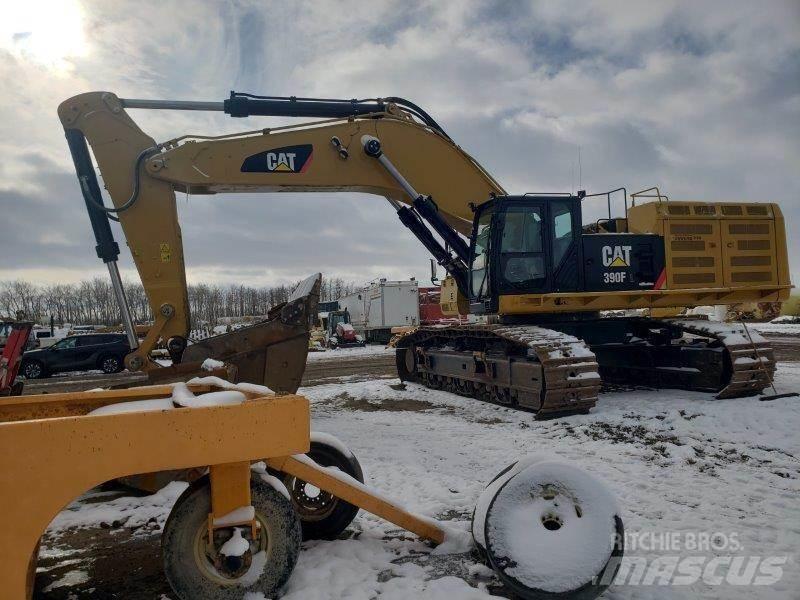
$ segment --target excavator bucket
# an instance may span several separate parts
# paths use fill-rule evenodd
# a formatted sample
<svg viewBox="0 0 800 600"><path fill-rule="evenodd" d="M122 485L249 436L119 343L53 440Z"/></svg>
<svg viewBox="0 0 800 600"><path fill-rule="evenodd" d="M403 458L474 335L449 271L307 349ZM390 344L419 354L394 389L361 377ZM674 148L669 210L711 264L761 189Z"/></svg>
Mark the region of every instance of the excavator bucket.
<svg viewBox="0 0 800 600"><path fill-rule="evenodd" d="M302 281L294 290L286 303L274 307L268 314L267 320L238 330L204 339L186 348L182 362L201 362L208 357L236 366L236 382L247 382L266 386L278 393L295 393L299 386L305 369L310 331L317 311L321 282L321 274L315 274Z"/></svg>
<svg viewBox="0 0 800 600"><path fill-rule="evenodd" d="M321 282L321 274L315 274L302 281L292 293L286 303L276 306L269 312L267 320L232 332L211 337L189 346L184 353L182 363L172 368L158 369L149 373L150 383L166 383L170 381L181 381L195 375L218 375L235 383L244 382L267 386L278 394L295 394L304 375L311 327L317 311ZM204 468L144 473L118 478L120 482L135 489L154 492L171 481L180 480L192 482L204 474ZM201 370L201 363L208 358L226 362L225 368L208 371Z"/></svg>

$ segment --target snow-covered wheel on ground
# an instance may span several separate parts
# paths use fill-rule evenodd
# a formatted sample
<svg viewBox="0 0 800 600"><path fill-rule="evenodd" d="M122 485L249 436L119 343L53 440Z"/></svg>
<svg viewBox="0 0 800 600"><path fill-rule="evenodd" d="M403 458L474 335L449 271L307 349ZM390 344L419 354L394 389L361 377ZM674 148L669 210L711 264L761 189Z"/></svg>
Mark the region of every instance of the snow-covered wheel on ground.
<svg viewBox="0 0 800 600"><path fill-rule="evenodd" d="M260 593L270 599L288 580L297 561L301 540L300 524L289 500L255 473L251 479L251 498L259 531L253 540L248 528L227 528L215 530L213 542L209 540L208 517L211 506L209 478L204 477L195 482L179 497L168 518L162 536L162 553L165 573L172 588L181 600L240 600L247 592ZM237 552L224 553L227 541L229 547L238 546Z"/></svg>
<svg viewBox="0 0 800 600"><path fill-rule="evenodd" d="M292 503L300 520L304 540L319 539L335 539L349 526L358 512L358 508L306 482L289 475L280 474L290 495ZM310 449L307 455L321 466L334 468L363 483L364 477L360 464L352 452L334 436L320 432L312 432Z"/></svg>
<svg viewBox="0 0 800 600"><path fill-rule="evenodd" d="M624 550L624 531L615 500L605 485L594 477L571 464L559 461L530 459L508 467L489 485L480 498L473 517L472 532L476 543L486 555L489 563L505 586L522 599L586 600L598 597L610 584L619 566Z"/></svg>

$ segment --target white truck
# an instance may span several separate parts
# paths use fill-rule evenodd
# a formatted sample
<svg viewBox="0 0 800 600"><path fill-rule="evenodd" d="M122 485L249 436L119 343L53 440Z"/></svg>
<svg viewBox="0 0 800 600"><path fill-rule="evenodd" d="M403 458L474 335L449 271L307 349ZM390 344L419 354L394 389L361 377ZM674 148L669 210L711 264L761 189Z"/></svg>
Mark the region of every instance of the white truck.
<svg viewBox="0 0 800 600"><path fill-rule="evenodd" d="M419 310L418 282L416 280L392 281L382 279L369 283L369 286L339 299L339 309L348 311L351 323L356 331L368 342L387 343L391 337L391 329L394 327L418 325L420 321Z"/></svg>

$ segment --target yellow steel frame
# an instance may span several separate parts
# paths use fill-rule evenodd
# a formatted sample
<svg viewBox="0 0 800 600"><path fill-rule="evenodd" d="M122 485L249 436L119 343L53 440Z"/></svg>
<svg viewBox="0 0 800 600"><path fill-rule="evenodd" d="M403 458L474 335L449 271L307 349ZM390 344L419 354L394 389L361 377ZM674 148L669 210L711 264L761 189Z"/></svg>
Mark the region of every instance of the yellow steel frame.
<svg viewBox="0 0 800 600"><path fill-rule="evenodd" d="M326 469L291 456L307 452L310 446L309 401L298 395L260 397L246 392L247 401L239 405L88 416L93 409L120 402L169 397L173 387L166 385L107 391L0 398L0 508L4 523L0 530L0 598L18 600L30 597L40 536L58 512L76 497L102 482L141 473L210 467L212 508L208 526L213 528L213 520L250 503L250 462L267 459L269 464L436 543L443 542L444 533L433 521L413 515L371 492L362 485L335 477ZM212 385L189 385L195 395L216 390Z"/></svg>
<svg viewBox="0 0 800 600"><path fill-rule="evenodd" d="M785 285L762 288L732 288L728 287L668 290L637 290L629 291L502 295L499 299L499 313L508 315L630 309L645 308L685 307L726 304L734 304L742 302L773 302L787 300L790 294L791 285Z"/></svg>

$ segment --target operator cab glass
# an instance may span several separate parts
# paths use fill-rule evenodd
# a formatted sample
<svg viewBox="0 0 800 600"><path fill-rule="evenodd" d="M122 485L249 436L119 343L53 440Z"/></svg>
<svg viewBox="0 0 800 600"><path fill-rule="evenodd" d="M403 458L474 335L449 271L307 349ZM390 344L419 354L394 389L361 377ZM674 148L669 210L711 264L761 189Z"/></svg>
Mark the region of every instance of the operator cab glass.
<svg viewBox="0 0 800 600"><path fill-rule="evenodd" d="M503 214L504 217L500 223L500 266L498 277L502 289L525 290L540 287L547 277L545 264L543 211L540 206L508 206Z"/></svg>
<svg viewBox="0 0 800 600"><path fill-rule="evenodd" d="M580 285L580 200L572 196L532 196L497 197L477 207L473 228L471 251L471 309L478 314L497 311L498 295L539 294L578 290Z"/></svg>
<svg viewBox="0 0 800 600"><path fill-rule="evenodd" d="M473 237L473 254L471 269L471 296L477 298L482 298L488 295L489 256L491 225L493 214L492 210L486 210L476 219L475 231Z"/></svg>

